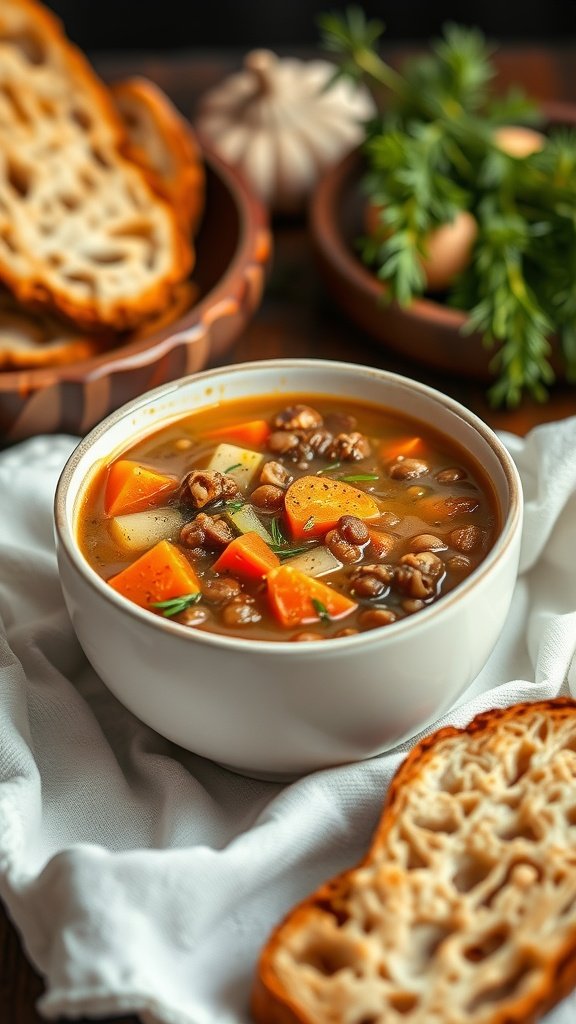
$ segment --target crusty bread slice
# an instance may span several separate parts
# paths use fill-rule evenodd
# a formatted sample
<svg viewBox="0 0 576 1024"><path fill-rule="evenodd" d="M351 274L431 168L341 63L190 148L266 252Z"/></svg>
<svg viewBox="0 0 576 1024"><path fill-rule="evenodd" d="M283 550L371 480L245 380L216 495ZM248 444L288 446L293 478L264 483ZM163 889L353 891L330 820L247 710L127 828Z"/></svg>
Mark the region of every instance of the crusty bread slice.
<svg viewBox="0 0 576 1024"><path fill-rule="evenodd" d="M481 714L465 729L445 728L420 743L406 759L392 783L370 851L361 864L328 882L287 916L269 939L261 955L252 1001L253 1018L260 1024L533 1024L576 985L576 701L559 698Z"/></svg>
<svg viewBox="0 0 576 1024"><path fill-rule="evenodd" d="M24 309L7 289L0 289L0 371L67 364L88 358L112 346L117 336L113 334L105 335L84 335L55 315Z"/></svg>
<svg viewBox="0 0 576 1024"><path fill-rule="evenodd" d="M144 171L124 156L125 134L110 95L77 48L66 39L58 20L36 0L2 0L0 7L0 277L22 303L57 310L88 330L109 327L119 331L134 327L169 303L174 286L186 276L193 262L193 252L169 206L152 189Z"/></svg>
<svg viewBox="0 0 576 1024"><path fill-rule="evenodd" d="M74 329L70 323L55 315L27 309L21 306L11 293L4 289L0 289L0 372L70 364L98 355L113 348L150 337L176 321L193 305L197 297L197 287L190 281L185 281L176 287L169 304L158 315L151 317L136 329L121 335L110 331L101 331L96 334L86 334Z"/></svg>
<svg viewBox="0 0 576 1024"><path fill-rule="evenodd" d="M166 94L153 82L142 76L135 76L112 84L112 95L127 130L128 144L126 151L129 158L150 173L153 186L171 205L176 212L183 230L188 234L195 234L203 212L205 193L205 174L203 157L191 124L186 121Z"/></svg>

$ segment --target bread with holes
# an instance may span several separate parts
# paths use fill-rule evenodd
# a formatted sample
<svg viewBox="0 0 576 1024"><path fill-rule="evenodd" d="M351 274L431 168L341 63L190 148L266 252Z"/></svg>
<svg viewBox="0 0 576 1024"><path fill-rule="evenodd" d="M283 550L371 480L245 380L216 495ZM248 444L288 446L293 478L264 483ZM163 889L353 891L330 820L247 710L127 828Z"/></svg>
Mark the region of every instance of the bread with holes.
<svg viewBox="0 0 576 1024"><path fill-rule="evenodd" d="M169 302L175 286L186 277L193 263L193 250L168 204L153 190L143 169L123 155L127 137L109 92L77 48L68 41L58 20L36 0L2 0L0 7L0 278L23 304L57 311L87 330L110 328L120 331L132 328L158 312Z"/></svg>
<svg viewBox="0 0 576 1024"><path fill-rule="evenodd" d="M293 910L275 930L262 951L252 997L253 1018L259 1024L534 1024L576 985L576 701L560 698L480 714L466 729L444 728L420 743L405 760L391 785L371 847L363 862L330 881Z"/></svg>
<svg viewBox="0 0 576 1024"><path fill-rule="evenodd" d="M153 82L142 76L135 76L112 84L112 94L127 131L127 156L149 173L153 187L167 200L175 211L183 230L189 234L196 234L203 212L205 196L205 173L203 157L191 124L187 122L166 94Z"/></svg>

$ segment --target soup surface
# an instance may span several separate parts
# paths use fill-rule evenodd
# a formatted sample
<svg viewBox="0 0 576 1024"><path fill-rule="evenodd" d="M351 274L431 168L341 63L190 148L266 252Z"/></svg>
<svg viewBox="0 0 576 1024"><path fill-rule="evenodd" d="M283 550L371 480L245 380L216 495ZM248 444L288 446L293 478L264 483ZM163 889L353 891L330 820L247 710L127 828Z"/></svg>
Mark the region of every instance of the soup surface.
<svg viewBox="0 0 576 1024"><path fill-rule="evenodd" d="M196 629L254 639L311 642L377 629L416 613L451 590L476 568L493 544L499 527L493 493L479 466L449 440L429 427L367 404L323 396L298 394L245 399L206 408L155 431L96 472L87 489L78 520L78 544L89 563L118 593L152 612Z"/></svg>

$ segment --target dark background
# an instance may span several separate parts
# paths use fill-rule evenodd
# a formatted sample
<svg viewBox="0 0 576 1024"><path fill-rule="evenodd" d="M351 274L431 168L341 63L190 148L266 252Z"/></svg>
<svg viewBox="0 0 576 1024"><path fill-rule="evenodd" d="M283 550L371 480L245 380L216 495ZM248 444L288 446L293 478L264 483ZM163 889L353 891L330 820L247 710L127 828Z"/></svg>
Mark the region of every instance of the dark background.
<svg viewBox="0 0 576 1024"><path fill-rule="evenodd" d="M213 49L220 48L241 49L263 46L281 49L318 46L317 16L321 12L344 9L348 4L328 1L301 0L163 0L48 0L47 5L63 18L68 33L75 42L86 50L141 49ZM576 37L576 0L476 0L449 2L445 0L403 0L391 3L367 1L359 4L369 16L380 18L386 25L386 39L391 41L422 40L438 35L444 22L450 20L479 27L494 41L555 41Z"/></svg>

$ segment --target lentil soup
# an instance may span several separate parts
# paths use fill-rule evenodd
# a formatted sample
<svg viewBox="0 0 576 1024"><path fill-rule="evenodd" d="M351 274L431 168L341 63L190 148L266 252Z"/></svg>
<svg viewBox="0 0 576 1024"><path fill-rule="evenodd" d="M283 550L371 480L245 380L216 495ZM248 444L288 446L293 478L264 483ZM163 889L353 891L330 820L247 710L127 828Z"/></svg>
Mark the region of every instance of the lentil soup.
<svg viewBox="0 0 576 1024"><path fill-rule="evenodd" d="M474 571L495 542L500 524L492 489L482 470L464 451L434 429L371 404L316 395L297 394L243 399L205 408L162 427L98 469L86 490L78 523L78 542L86 560L116 591L144 608L194 629L254 639L311 642L385 627L434 603Z"/></svg>

